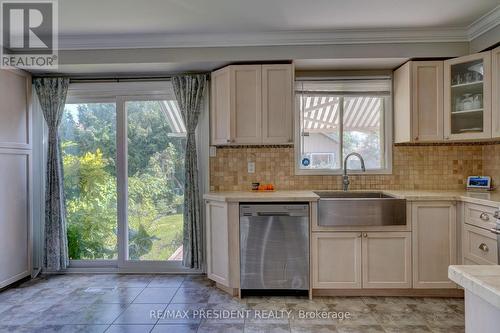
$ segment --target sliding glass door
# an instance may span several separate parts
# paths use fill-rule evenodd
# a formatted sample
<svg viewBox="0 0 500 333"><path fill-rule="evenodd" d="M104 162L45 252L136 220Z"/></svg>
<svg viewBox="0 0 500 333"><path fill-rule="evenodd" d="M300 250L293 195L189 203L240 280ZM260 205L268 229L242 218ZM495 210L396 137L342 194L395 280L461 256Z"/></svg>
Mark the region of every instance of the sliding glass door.
<svg viewBox="0 0 500 333"><path fill-rule="evenodd" d="M124 147L126 167L126 185L123 201L126 205L126 236L124 235L126 241L124 257L126 265L146 262L153 267L166 261L177 261L182 260L184 179L184 162L186 138L186 131L176 100L129 97L125 97L119 100L123 106L123 114L121 118L125 123L123 129L123 134L127 139Z"/></svg>
<svg viewBox="0 0 500 333"><path fill-rule="evenodd" d="M184 166L186 131L174 94L142 94L135 96L117 95L106 99L81 96L69 100L66 105L60 134L63 148L64 176L68 222L68 243L72 267L115 267L119 270L144 272L181 271L183 228Z"/></svg>
<svg viewBox="0 0 500 333"><path fill-rule="evenodd" d="M112 260L118 258L117 235L117 180L116 157L116 108L114 102L90 102L84 103L66 104L60 130L62 145L65 198L66 200L69 256L71 260Z"/></svg>

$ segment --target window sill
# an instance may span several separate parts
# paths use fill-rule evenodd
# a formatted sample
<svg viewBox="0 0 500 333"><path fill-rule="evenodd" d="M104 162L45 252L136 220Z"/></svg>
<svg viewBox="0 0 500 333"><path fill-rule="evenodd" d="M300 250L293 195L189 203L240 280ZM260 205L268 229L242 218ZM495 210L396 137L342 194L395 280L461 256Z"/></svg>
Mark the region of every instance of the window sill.
<svg viewBox="0 0 500 333"><path fill-rule="evenodd" d="M325 169L319 170L306 170L296 167L295 171L295 175L306 176L343 176L343 170L323 170ZM359 176L385 175L392 175L392 167L387 169L368 170L364 172L359 170L348 170L348 175L350 176L354 175Z"/></svg>

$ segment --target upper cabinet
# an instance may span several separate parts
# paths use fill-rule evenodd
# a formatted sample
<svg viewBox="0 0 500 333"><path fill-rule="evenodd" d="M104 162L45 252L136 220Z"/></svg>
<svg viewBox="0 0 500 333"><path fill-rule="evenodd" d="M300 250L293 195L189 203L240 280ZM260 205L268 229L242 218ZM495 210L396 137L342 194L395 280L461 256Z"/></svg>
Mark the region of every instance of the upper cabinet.
<svg viewBox="0 0 500 333"><path fill-rule="evenodd" d="M492 63L492 137L496 138L500 137L500 47L498 47L491 51Z"/></svg>
<svg viewBox="0 0 500 333"><path fill-rule="evenodd" d="M394 121L395 143L414 142L439 141L444 139L443 130L443 61L409 61L394 72Z"/></svg>
<svg viewBox="0 0 500 333"><path fill-rule="evenodd" d="M491 126L492 115L491 112L491 52L484 52L482 53L451 59L444 62L444 124L445 140L483 139L492 137Z"/></svg>
<svg viewBox="0 0 500 333"><path fill-rule="evenodd" d="M292 123L293 69L291 64L278 64L276 65L234 65L228 66L212 73L211 106L211 145L232 145L287 144L292 143Z"/></svg>

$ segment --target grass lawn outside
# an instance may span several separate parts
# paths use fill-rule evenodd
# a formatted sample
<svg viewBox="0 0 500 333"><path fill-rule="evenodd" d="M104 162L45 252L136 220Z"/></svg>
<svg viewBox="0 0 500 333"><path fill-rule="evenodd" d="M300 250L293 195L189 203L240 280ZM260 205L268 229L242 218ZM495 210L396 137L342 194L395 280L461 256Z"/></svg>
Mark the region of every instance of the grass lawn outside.
<svg viewBox="0 0 500 333"><path fill-rule="evenodd" d="M166 260L182 245L183 223L183 214L176 214L161 218L154 224L147 228L148 234L155 236L159 239L153 241L153 246L151 252L141 257L140 260Z"/></svg>

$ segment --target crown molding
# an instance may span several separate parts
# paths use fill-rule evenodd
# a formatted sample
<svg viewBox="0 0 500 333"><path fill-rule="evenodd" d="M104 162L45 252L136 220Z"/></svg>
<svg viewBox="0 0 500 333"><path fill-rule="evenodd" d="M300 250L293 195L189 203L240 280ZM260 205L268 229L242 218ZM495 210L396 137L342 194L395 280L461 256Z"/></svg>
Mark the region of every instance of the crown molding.
<svg viewBox="0 0 500 333"><path fill-rule="evenodd" d="M301 45L362 44L391 43L455 42L468 42L467 29L458 27L434 29L347 29L327 31L289 31L254 33L189 34L132 34L84 35L59 35L59 48L63 50L96 49L165 48L210 47L276 46Z"/></svg>
<svg viewBox="0 0 500 333"><path fill-rule="evenodd" d="M500 5L492 10L470 24L467 30L468 37L469 41L474 39L485 33L500 24Z"/></svg>

